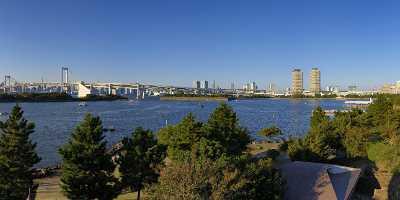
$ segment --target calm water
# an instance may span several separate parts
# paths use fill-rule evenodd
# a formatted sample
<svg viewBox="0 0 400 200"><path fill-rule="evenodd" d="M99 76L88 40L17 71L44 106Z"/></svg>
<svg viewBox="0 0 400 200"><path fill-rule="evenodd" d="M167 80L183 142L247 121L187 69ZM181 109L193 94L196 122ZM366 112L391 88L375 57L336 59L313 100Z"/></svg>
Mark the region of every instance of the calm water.
<svg viewBox="0 0 400 200"><path fill-rule="evenodd" d="M74 127L82 120L85 113L89 112L100 116L103 121L104 127L115 127L117 131L106 133L106 138L110 144L118 142L122 137L130 134L135 127L141 126L156 131L165 125L166 121L170 124L174 124L178 122L189 112L193 112L197 118L202 121L206 121L211 111L219 104L216 102L189 102L167 101L141 101L137 102L119 101L113 102L89 102L87 107L79 107L77 102L55 103L25 103L21 104L27 119L35 122L36 126L35 132L32 136L32 140L37 142L37 151L43 160L36 166L40 167L52 165L59 163L60 159L57 152L58 148L67 141ZM267 99L263 100L248 100L232 101L228 103L234 108L240 120L241 125L247 127L253 137L257 139L254 133L263 127L275 124L282 129L285 135L303 136L307 131L309 126L309 119L313 108L319 105L326 109L339 109L343 107L343 101L337 100L302 100L280 99ZM0 112L10 112L10 109L16 104L12 103L0 103ZM0 116L0 121L7 118L3 116Z"/></svg>

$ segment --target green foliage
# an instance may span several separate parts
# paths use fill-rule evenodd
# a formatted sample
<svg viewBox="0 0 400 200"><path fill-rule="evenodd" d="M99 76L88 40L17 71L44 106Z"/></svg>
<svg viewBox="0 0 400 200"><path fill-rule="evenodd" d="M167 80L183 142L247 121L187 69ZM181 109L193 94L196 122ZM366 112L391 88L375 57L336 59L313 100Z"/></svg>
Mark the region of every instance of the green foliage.
<svg viewBox="0 0 400 200"><path fill-rule="evenodd" d="M156 183L158 179L159 175L159 168L162 164L165 157L165 149L163 145L159 145L154 137L153 133L149 130L145 130L139 126L132 134L131 138L124 138L122 141L123 146L120 153L118 161L119 165L119 172L121 173L122 181L123 186L127 186L133 191L138 192L138 200L140 197L140 192L146 184L151 184Z"/></svg>
<svg viewBox="0 0 400 200"><path fill-rule="evenodd" d="M270 161L253 161L243 152L247 149L247 145L250 141L247 130L241 127L236 116L231 107L223 103L211 114L207 122L204 124L197 122L191 114L184 118L181 122L174 126L170 126L163 129L158 134L160 142L168 146L168 157L174 161L161 172L159 184L151 189L150 193L151 199L282 199L284 189L283 188L284 184L279 171L272 168ZM272 157L276 156L276 152L271 152ZM273 129L274 132L281 131Z"/></svg>
<svg viewBox="0 0 400 200"><path fill-rule="evenodd" d="M189 113L181 122L174 126L169 126L160 130L158 136L160 143L168 146L168 158L175 160L183 160L187 159L191 156L191 152L194 145L200 141L204 134L202 128L202 123L196 121L192 113Z"/></svg>
<svg viewBox="0 0 400 200"><path fill-rule="evenodd" d="M343 144L346 150L347 156L350 157L354 158L359 157L366 157L367 155L367 147L369 139L369 134L370 136L368 129L360 127L354 127L347 130L345 135L343 139Z"/></svg>
<svg viewBox="0 0 400 200"><path fill-rule="evenodd" d="M320 158L308 148L307 144L304 143L304 140L300 139L293 139L288 142L288 154L289 158L293 161L305 161L314 162L319 161L322 159Z"/></svg>
<svg viewBox="0 0 400 200"><path fill-rule="evenodd" d="M242 128L239 124L235 113L229 105L223 103L211 114L206 124L196 121L193 115L190 112L181 122L174 126L169 126L160 130L158 134L160 143L168 146L168 157L173 160L178 161L186 160L192 157L203 158L216 159L224 155L231 156L240 155L247 148L247 144L250 142L250 138L246 129Z"/></svg>
<svg viewBox="0 0 400 200"><path fill-rule="evenodd" d="M335 132L330 120L325 114L323 110L318 106L314 111L311 118L310 127L309 133L305 137L304 139L300 139L293 141L289 143L289 148L288 152L291 159L294 160L312 161L327 162L332 159L336 158L338 152L342 147L340 135Z"/></svg>
<svg viewBox="0 0 400 200"><path fill-rule="evenodd" d="M400 171L400 144L395 144L397 145L390 144L383 142L379 142L375 143L371 143L368 145L367 152L368 158L373 161L383 163L386 167L386 168L390 170L394 173L399 173Z"/></svg>
<svg viewBox="0 0 400 200"><path fill-rule="evenodd" d="M230 199L269 199L273 200L282 199L285 183L282 178L280 172L272 167L270 160L251 161L246 158L241 158L238 160L228 160L220 159L216 161L206 160L201 163L188 161L171 164L164 169L160 178L160 183L150 193L151 199L189 199L211 199L215 200ZM236 163L236 165L228 164L229 163Z"/></svg>
<svg viewBox="0 0 400 200"><path fill-rule="evenodd" d="M251 141L247 130L239 125L237 116L233 109L225 103L223 103L213 111L204 127L207 139L219 142L223 148L223 152L229 155L240 155L247 148L247 144Z"/></svg>
<svg viewBox="0 0 400 200"><path fill-rule="evenodd" d="M384 95L378 95L376 99L374 99L374 102L370 105L369 106L367 110L368 116L371 122L374 126L378 126L381 125L387 121L390 114L393 109L393 104L391 100L388 96Z"/></svg>
<svg viewBox="0 0 400 200"><path fill-rule="evenodd" d="M102 123L99 117L93 117L89 114L87 114L82 123L77 126L71 136L70 140L59 151L63 161L61 181L61 188L66 196L71 199L83 199L88 200L93 199L106 200L115 198L119 191L117 179L113 175L115 167L110 155L106 153L106 143L104 140Z"/></svg>
<svg viewBox="0 0 400 200"><path fill-rule="evenodd" d="M281 135L282 132L278 127L274 126L270 126L272 127L265 128L259 131L257 134L261 136L268 137L276 136Z"/></svg>
<svg viewBox="0 0 400 200"><path fill-rule="evenodd" d="M0 128L1 132L0 137L0 197L3 199L26 199L33 182L32 173L32 168L34 164L38 163L40 159L35 151L36 144L31 141L29 137L34 131L34 124L29 122L24 118L22 109L17 104L13 109L8 119L4 122L0 122Z"/></svg>

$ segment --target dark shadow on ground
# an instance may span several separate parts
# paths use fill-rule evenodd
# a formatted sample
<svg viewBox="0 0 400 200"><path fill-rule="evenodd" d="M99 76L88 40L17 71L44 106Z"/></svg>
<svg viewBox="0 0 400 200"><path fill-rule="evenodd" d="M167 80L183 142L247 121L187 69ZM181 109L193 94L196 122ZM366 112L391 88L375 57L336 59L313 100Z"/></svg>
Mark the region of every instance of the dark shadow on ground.
<svg viewBox="0 0 400 200"><path fill-rule="evenodd" d="M391 200L399 200L400 198L400 173L398 172L392 175L388 188L388 199Z"/></svg>
<svg viewBox="0 0 400 200"><path fill-rule="evenodd" d="M359 168L362 170L361 175L353 192L353 194L351 198L353 200L372 200L374 195L375 190L381 188L379 182L373 173L378 169L373 161L366 159L358 158L356 159L345 159L338 161L337 159L336 164L357 168Z"/></svg>

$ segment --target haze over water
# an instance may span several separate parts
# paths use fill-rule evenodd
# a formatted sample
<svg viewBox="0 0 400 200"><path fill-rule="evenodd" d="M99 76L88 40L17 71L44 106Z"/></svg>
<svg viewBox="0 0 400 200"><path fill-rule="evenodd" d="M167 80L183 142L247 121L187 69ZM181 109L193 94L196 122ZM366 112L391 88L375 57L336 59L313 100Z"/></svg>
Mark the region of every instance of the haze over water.
<svg viewBox="0 0 400 200"><path fill-rule="evenodd" d="M32 140L37 142L37 151L43 160L36 167L41 167L54 165L60 163L60 158L58 154L58 148L69 140L68 139L74 128L83 118L87 112L100 116L103 122L105 128L113 127L117 131L104 133L109 145L116 143L123 137L129 135L135 128L139 126L156 131L168 124L177 124L187 113L192 112L199 121L206 121L210 113L218 106L219 102L190 102L168 101L158 101L146 100L144 101L131 102L125 101L103 102L89 102L87 107L79 107L77 102L37 103L22 103L20 104L25 112L25 117L36 124L35 132L32 136ZM301 136L305 134L309 127L309 122L312 111L315 107L319 105L325 109L339 109L343 108L343 101L339 100L309 100L305 99L301 100L283 99L263 99L261 100L249 100L231 101L227 103L236 111L242 126L247 127L253 138L259 139L255 134L255 132L266 126L275 125L282 129L284 136ZM0 112L9 112L16 103L0 103ZM0 120L5 120L8 116L0 116Z"/></svg>

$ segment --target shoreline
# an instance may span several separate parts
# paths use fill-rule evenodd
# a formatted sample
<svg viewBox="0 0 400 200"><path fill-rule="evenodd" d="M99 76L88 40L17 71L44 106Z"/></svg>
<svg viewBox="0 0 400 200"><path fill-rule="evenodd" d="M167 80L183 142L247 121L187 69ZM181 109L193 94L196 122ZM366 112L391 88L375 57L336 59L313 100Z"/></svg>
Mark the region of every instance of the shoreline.
<svg viewBox="0 0 400 200"><path fill-rule="evenodd" d="M233 100L228 97L210 97L206 96L190 97L184 97L166 96L162 96L161 98L160 96L160 101L222 101L226 102L231 100Z"/></svg>

